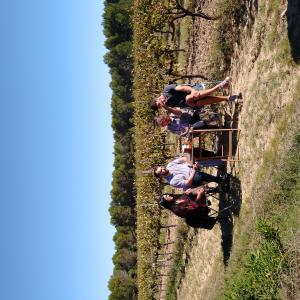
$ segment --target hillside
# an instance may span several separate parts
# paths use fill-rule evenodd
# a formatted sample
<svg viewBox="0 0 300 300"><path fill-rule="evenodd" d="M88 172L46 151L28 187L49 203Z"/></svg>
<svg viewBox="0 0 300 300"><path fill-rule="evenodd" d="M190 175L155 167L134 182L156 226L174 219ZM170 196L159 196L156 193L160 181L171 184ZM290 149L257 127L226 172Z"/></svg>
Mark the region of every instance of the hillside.
<svg viewBox="0 0 300 300"><path fill-rule="evenodd" d="M134 53L135 143L137 206L138 279L139 299L187 299L191 300L210 299L299 299L300 238L299 234L300 190L300 69L299 65L300 25L300 8L296 1L216 0L184 1L184 5L193 11L202 12L210 16L219 16L216 21L197 17L180 19L175 24L175 35L170 36L170 16L162 4L154 6L154 2L137 0L134 4ZM231 75L233 92L243 92L243 103L225 107L225 113L228 119L227 126L238 127L240 132L235 141L237 162L228 163L227 170L230 175L230 188L229 199L234 205L231 215L231 221L226 224L217 225L211 230L197 230L180 226L175 239L174 229L169 238L161 232L162 224L175 222L159 211L155 199L165 187L150 175L151 166L165 162L161 145L165 140L159 131L152 126L153 115L145 104L171 79L170 62L169 49L184 49L175 57L177 70L181 74L201 74L214 80L222 80L226 75ZM168 261L168 268L160 268L164 242L175 241L174 245L165 249L173 252L173 260Z"/></svg>
<svg viewBox="0 0 300 300"><path fill-rule="evenodd" d="M193 246L189 247L186 254L189 258L177 288L177 299L247 299L251 295L256 299L265 296L266 298L297 299L299 291L299 234L299 222L296 217L299 210L299 151L299 145L294 139L299 133L300 93L300 69L296 62L297 44L289 41L289 37L299 29L299 15L294 14L296 9L290 2L286 14L287 2L271 1L259 2L247 1L239 18L232 20L231 25L233 29L234 39L228 38L232 44L232 53L226 74L232 77L233 91L242 91L244 99L243 104L227 112L235 116L236 124L241 130L237 145L239 161L228 166L228 170L232 175L232 192L240 196L239 212L235 212L234 221L231 227L220 226L212 231L191 232L190 236L193 240ZM220 25L211 26L206 20L195 20L188 41L189 56L186 58L188 73L209 73L215 66L216 53L225 46L220 44L220 38L214 34ZM265 262L265 274L260 270L254 270L248 282L240 282L239 276L246 276L250 255L262 255L263 235L256 230L260 222L278 232L285 252L277 255L282 256L293 253L292 263L287 269L278 271L284 279L279 279L279 274L269 274L268 264L273 262ZM256 284L270 284L271 281L275 285L267 287L256 296L252 294ZM221 1L206 1L206 11L216 11ZM271 277L270 281L259 278L261 276ZM298 149L291 152L292 147Z"/></svg>

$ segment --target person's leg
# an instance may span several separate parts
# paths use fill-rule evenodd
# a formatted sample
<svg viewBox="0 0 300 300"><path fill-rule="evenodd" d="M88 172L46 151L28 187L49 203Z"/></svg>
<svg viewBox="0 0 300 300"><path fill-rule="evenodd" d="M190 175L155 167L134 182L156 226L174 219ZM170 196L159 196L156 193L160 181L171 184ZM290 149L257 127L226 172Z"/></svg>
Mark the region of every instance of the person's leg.
<svg viewBox="0 0 300 300"><path fill-rule="evenodd" d="M202 153L202 157L212 157L216 156L214 153L214 152L207 150L202 148L201 155Z"/></svg>
<svg viewBox="0 0 300 300"><path fill-rule="evenodd" d="M195 90L199 91L199 97L204 98L209 95L210 95L215 92L219 90L228 86L230 81L230 77L226 77L225 80L224 80L213 87L209 89L203 89L203 85L202 88L197 88L197 86L193 87Z"/></svg>
<svg viewBox="0 0 300 300"><path fill-rule="evenodd" d="M208 187L208 185L205 189L206 194L213 194L220 193L220 189L218 185L218 187Z"/></svg>
<svg viewBox="0 0 300 300"><path fill-rule="evenodd" d="M201 129L206 126L206 125L205 121L199 121L197 122L189 124L193 126L191 127L194 129Z"/></svg>
<svg viewBox="0 0 300 300"><path fill-rule="evenodd" d="M222 178L205 173L204 172L196 171L195 175L194 176L192 185L195 187L199 186L204 182L213 182L220 183L222 180Z"/></svg>
<svg viewBox="0 0 300 300"><path fill-rule="evenodd" d="M200 99L204 98L219 90L220 88L220 84L216 85L215 87L208 89L202 90L197 92L198 96L196 96Z"/></svg>
<svg viewBox="0 0 300 300"><path fill-rule="evenodd" d="M220 129L220 127L216 125L206 125L201 129Z"/></svg>
<svg viewBox="0 0 300 300"><path fill-rule="evenodd" d="M188 225L195 228L201 228L208 229L208 230L212 229L217 221L217 218L207 216L209 215L207 214L203 216L203 214L199 214L201 215L197 215L189 216L185 219L187 224Z"/></svg>
<svg viewBox="0 0 300 300"><path fill-rule="evenodd" d="M197 122L192 125L193 129L219 129L219 126L213 125L207 125L205 121L200 121L198 122Z"/></svg>
<svg viewBox="0 0 300 300"><path fill-rule="evenodd" d="M209 89L203 89L203 87L201 84L201 88L197 88L199 87L196 85L191 87L198 92L194 92L194 94L198 99L199 100L204 98L221 89L227 86L228 86L230 79L229 77L225 77L227 78L213 87Z"/></svg>
<svg viewBox="0 0 300 300"><path fill-rule="evenodd" d="M209 174L203 172L199 172L201 173L202 181L209 182L213 182L220 183L223 179L219 177Z"/></svg>
<svg viewBox="0 0 300 300"><path fill-rule="evenodd" d="M203 167L219 167L223 165L223 161L219 159L210 159L206 158L208 159L202 160L197 161L197 165L198 164L200 168ZM213 153L214 156L217 156L215 155L217 154Z"/></svg>
<svg viewBox="0 0 300 300"><path fill-rule="evenodd" d="M229 96L207 96L203 99L199 99L194 97L193 94L189 94L191 95L186 96L186 102L189 106L194 107L199 106L208 105L225 101L227 101L229 100Z"/></svg>
<svg viewBox="0 0 300 300"><path fill-rule="evenodd" d="M190 121L189 122L190 125L192 125L198 122L202 122L199 115L199 111L197 110L195 111L194 111L192 116L191 117Z"/></svg>
<svg viewBox="0 0 300 300"><path fill-rule="evenodd" d="M212 157L216 156L214 152L207 150L203 148L201 150L201 156L204 157ZM199 157L200 153L199 149L200 148L196 147L193 149L193 153L194 157Z"/></svg>

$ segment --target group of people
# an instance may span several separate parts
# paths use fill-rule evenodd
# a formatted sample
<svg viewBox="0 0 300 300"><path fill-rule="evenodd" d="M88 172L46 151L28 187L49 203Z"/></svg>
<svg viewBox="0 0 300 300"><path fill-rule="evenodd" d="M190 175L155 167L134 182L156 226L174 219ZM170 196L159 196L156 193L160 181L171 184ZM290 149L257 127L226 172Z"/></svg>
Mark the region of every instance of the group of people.
<svg viewBox="0 0 300 300"><path fill-rule="evenodd" d="M183 156L172 161L165 166L157 166L153 168L154 176L165 179L172 187L183 189L184 193L179 195L171 194L163 194L159 199L159 205L164 208L168 209L178 216L186 219L187 224L194 227L202 227L210 229L221 217L209 217L210 208L210 204L206 197L207 193L225 191L227 191L227 174L215 176L201 171L201 162L197 162L189 166L187 157ZM192 114L184 112L180 109L189 107L193 108L225 101L229 103L237 103L241 98L241 94L225 96L217 96L213 95L214 92L228 87L231 79L227 78L212 88L205 90L203 84L195 84L191 85L185 84L178 85L174 84L167 85L160 96L152 100L150 106L153 110L164 109L166 113L160 116L155 118L155 123L161 127L165 127L172 133L182 136L188 134L191 129L214 129L218 126L211 125L203 120L201 120L197 111ZM216 182L219 188L215 189L208 188L205 183ZM219 161L215 160L215 165L218 165Z"/></svg>
<svg viewBox="0 0 300 300"><path fill-rule="evenodd" d="M235 103L239 101L242 97L241 93L236 95L222 96L216 96L212 94L215 92L227 88L230 83L230 77L225 77L227 78L210 89L204 90L205 86L202 84L191 84L193 85L183 84L179 85L173 84L167 85L164 89L162 94L158 97L153 99L150 106L153 110L164 109L166 113L155 119L156 124L161 127L167 126L167 130L178 135L183 135L187 134L190 127L194 129L214 129L217 127L209 124L199 118L199 114L196 110L192 115L181 110L180 108L195 108L222 102Z"/></svg>

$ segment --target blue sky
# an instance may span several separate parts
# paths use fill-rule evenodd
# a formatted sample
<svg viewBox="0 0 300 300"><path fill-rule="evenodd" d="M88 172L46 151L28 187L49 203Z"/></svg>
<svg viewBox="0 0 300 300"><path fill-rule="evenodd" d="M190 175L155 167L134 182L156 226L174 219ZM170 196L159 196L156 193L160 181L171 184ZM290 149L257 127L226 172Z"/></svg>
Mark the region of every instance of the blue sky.
<svg viewBox="0 0 300 300"><path fill-rule="evenodd" d="M0 120L1 152L0 226L1 234L0 254L1 260L0 278L1 282L0 300L81 300L108 299L107 281L112 272L111 258L114 251L112 240L114 229L109 224L108 206L110 201L111 178L113 159L113 143L111 127L109 76L107 67L103 64L104 40L101 27L103 7L102 1L63 0L0 1L1 59L0 77L1 95Z"/></svg>

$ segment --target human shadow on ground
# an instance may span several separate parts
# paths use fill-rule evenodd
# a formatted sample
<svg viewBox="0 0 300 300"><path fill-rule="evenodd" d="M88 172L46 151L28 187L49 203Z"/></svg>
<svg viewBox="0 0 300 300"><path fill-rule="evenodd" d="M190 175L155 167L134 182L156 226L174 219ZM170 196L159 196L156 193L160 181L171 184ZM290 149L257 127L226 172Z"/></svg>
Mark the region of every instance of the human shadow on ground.
<svg viewBox="0 0 300 300"><path fill-rule="evenodd" d="M298 0L289 0L288 3L286 15L287 16L288 30L288 36L291 48L291 54L293 58L294 61L298 64L300 64L300 1Z"/></svg>
<svg viewBox="0 0 300 300"><path fill-rule="evenodd" d="M237 153L239 137L239 132L234 130L232 137L232 153L235 160L230 162L230 166L231 174L227 174L227 181L226 188L220 193L219 206L219 211L221 216L224 216L224 219L220 222L221 236L221 245L223 253L223 260L224 266L227 266L231 251L232 247L233 239L233 235L234 217L238 217L239 215L242 203L242 198L241 183L239 179L236 175L236 170L235 166L238 161L238 153ZM231 115L227 114L225 116L224 128L238 128L239 113L241 112L242 104L236 104L233 111ZM229 147L228 142L228 133L225 133L221 141L224 147L224 151L228 152ZM219 169L219 173L223 174L227 173L227 165L225 164Z"/></svg>
<svg viewBox="0 0 300 300"><path fill-rule="evenodd" d="M239 131L234 130L238 129L238 125L239 117L242 107L242 103L239 104L235 104L235 109L231 112L225 111L224 116L224 123L222 127L222 128L227 129L233 129L232 134L232 159L234 160L238 160L238 156L236 156L238 147L239 137ZM229 154L229 135L228 131L225 131L218 134L219 142L219 148L221 149L221 144L222 146L222 155L226 155L225 156Z"/></svg>
<svg viewBox="0 0 300 300"><path fill-rule="evenodd" d="M223 262L225 266L227 266L231 251L232 247L233 239L233 235L234 217L238 217L240 212L242 201L242 197L241 184L239 179L235 176L228 174L227 183L225 188L219 195L219 216L222 217L220 222L221 236L221 245L223 253ZM226 171L224 166L223 172Z"/></svg>

